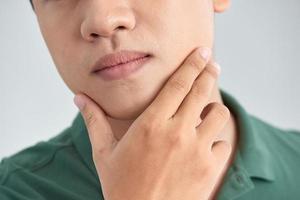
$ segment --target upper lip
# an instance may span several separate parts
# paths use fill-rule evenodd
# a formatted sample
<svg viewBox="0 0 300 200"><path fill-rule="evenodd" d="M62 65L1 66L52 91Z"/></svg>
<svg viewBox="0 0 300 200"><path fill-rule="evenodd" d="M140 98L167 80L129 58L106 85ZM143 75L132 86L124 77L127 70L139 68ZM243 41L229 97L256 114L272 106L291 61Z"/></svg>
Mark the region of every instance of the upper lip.
<svg viewBox="0 0 300 200"><path fill-rule="evenodd" d="M92 72L96 72L103 69L108 67L112 67L120 64L130 62L150 55L147 53L140 52L136 51L132 51L124 50L123 51L115 52L117 53L108 54L102 57L96 61L92 68Z"/></svg>

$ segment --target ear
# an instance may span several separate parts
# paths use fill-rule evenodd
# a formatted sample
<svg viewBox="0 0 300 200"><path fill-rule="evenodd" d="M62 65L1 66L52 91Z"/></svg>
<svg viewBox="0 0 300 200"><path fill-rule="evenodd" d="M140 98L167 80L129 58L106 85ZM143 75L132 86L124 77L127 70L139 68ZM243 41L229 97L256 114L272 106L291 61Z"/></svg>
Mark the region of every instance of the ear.
<svg viewBox="0 0 300 200"><path fill-rule="evenodd" d="M231 4L231 0L213 0L214 11L218 13L219 13L223 12L229 8Z"/></svg>

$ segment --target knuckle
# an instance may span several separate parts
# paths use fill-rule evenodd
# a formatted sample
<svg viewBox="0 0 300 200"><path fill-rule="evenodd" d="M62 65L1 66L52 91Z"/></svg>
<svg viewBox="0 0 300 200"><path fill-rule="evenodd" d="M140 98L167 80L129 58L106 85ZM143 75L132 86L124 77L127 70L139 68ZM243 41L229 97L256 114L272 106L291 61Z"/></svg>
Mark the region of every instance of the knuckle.
<svg viewBox="0 0 300 200"><path fill-rule="evenodd" d="M194 69L197 73L199 73L203 70L204 66L204 64L202 60L197 56L196 57L188 60L187 64L190 68Z"/></svg>
<svg viewBox="0 0 300 200"><path fill-rule="evenodd" d="M106 151L106 149L102 147L93 147L92 150L92 157L94 161L98 161L101 160L102 156Z"/></svg>
<svg viewBox="0 0 300 200"><path fill-rule="evenodd" d="M167 142L170 147L176 149L181 148L184 144L184 139L181 133L176 132L174 133L167 134Z"/></svg>
<svg viewBox="0 0 300 200"><path fill-rule="evenodd" d="M91 127L95 125L93 124L95 124L97 120L95 115L94 112L90 111L92 112L88 112L86 118L86 123L87 127Z"/></svg>
<svg viewBox="0 0 300 200"><path fill-rule="evenodd" d="M207 162L203 162L202 165L203 169L205 172L205 174L209 174L213 171L214 167L214 164L211 162L205 161Z"/></svg>
<svg viewBox="0 0 300 200"><path fill-rule="evenodd" d="M229 142L225 141L220 141L219 143L219 147L223 153L222 155L226 158L229 156L232 150L232 146Z"/></svg>
<svg viewBox="0 0 300 200"><path fill-rule="evenodd" d="M209 89L205 88L197 82L201 82L199 81L197 81L195 86L193 87L192 94L198 98L201 99L209 99L210 95L211 95L211 91Z"/></svg>
<svg viewBox="0 0 300 200"><path fill-rule="evenodd" d="M228 119L230 117L230 113L229 109L225 106L220 104L215 104L213 108L213 111L216 116L222 119Z"/></svg>
<svg viewBox="0 0 300 200"><path fill-rule="evenodd" d="M149 122L156 122L158 119L157 109L154 109L154 108L150 106L145 110L144 115L141 115L140 119L142 122L140 123Z"/></svg>
<svg viewBox="0 0 300 200"><path fill-rule="evenodd" d="M142 120L140 123L140 127L143 131L145 134L150 135L148 134L153 134L155 133L160 129L161 125L157 120Z"/></svg>
<svg viewBox="0 0 300 200"><path fill-rule="evenodd" d="M178 78L174 78L176 79L171 80L170 85L170 87L175 89L177 91L182 92L186 92L190 89L189 88L185 80Z"/></svg>
<svg viewBox="0 0 300 200"><path fill-rule="evenodd" d="M182 122L178 122L178 124L176 125L169 131L168 132L166 136L167 136L167 142L170 146L172 148L178 149L182 148L185 144L187 138L186 137L186 132L189 132L188 128L185 126L184 122L180 121Z"/></svg>
<svg viewBox="0 0 300 200"><path fill-rule="evenodd" d="M215 167L212 163L205 160L203 160L199 161L196 165L197 165L197 169L195 173L194 171L194 176L200 178L200 179L204 179L205 177L208 178L208 177L210 178L213 173L214 175L214 169Z"/></svg>
<svg viewBox="0 0 300 200"><path fill-rule="evenodd" d="M139 125L140 127L143 131L143 132L147 133L152 131L153 129L153 124L145 121L144 119Z"/></svg>
<svg viewBox="0 0 300 200"><path fill-rule="evenodd" d="M211 65L213 64L209 64L205 67L205 71L211 76L215 79L219 78L218 77L218 73L216 69L214 69L216 68Z"/></svg>

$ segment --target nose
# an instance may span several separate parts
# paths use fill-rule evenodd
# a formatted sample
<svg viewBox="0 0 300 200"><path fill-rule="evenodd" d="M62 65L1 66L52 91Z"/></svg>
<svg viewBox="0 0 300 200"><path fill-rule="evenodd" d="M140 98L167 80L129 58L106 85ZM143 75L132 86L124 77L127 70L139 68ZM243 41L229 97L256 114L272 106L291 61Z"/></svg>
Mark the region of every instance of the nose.
<svg viewBox="0 0 300 200"><path fill-rule="evenodd" d="M126 5L122 5L121 6L119 2L118 5L114 5L114 1L110 1L110 3L98 3L101 1L88 1L91 2L95 2L89 5L84 18L81 25L81 34L84 39L90 42L92 42L98 38L105 37L111 37L117 32L121 30L132 30L135 26L136 22L134 12Z"/></svg>

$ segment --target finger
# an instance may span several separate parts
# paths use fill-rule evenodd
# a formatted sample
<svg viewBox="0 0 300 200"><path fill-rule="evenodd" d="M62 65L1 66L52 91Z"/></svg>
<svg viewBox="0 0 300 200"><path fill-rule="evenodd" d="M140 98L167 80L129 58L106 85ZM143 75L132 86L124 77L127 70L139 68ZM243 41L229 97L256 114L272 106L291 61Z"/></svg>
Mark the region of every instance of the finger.
<svg viewBox="0 0 300 200"><path fill-rule="evenodd" d="M230 113L229 109L225 106L219 103L215 102L214 102L207 105L209 110L207 114L199 126L196 127L197 136L198 136L201 143L206 145L209 144L210 149L217 136L222 130L228 121L230 117Z"/></svg>
<svg viewBox="0 0 300 200"><path fill-rule="evenodd" d="M212 148L212 152L214 155L217 161L217 165L221 167L221 168L225 168L224 167L230 156L232 149L231 144L225 141L217 141L213 144Z"/></svg>
<svg viewBox="0 0 300 200"><path fill-rule="evenodd" d="M209 62L201 73L197 78L195 81L191 90L182 103L174 117L175 120L183 120L187 122L188 123L190 123L195 127L200 117L200 115L205 106L207 105L210 98L215 84L220 72L220 68L218 64L212 61L210 62Z"/></svg>
<svg viewBox="0 0 300 200"><path fill-rule="evenodd" d="M81 93L74 96L74 101L75 105L79 108L82 115L84 119L88 132L92 148L93 153L102 157L106 156L102 154L106 154L110 152L116 143L117 141L114 135L110 125L108 122L105 114L99 106L91 99L86 95Z"/></svg>
<svg viewBox="0 0 300 200"><path fill-rule="evenodd" d="M211 49L204 47L197 49L190 54L184 62L175 72L169 79L156 98L146 110L143 114L148 114L154 115L161 119L170 119L175 113L192 86L194 81L203 69L209 59L211 54Z"/></svg>

